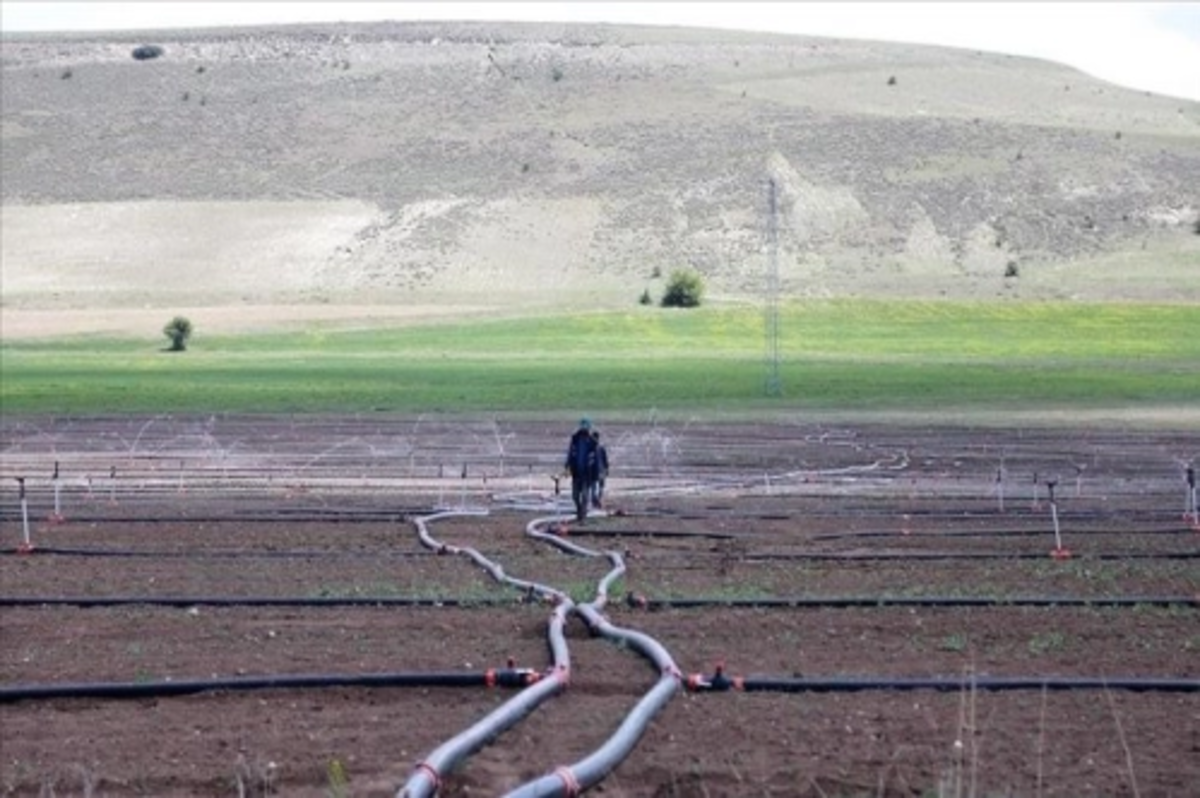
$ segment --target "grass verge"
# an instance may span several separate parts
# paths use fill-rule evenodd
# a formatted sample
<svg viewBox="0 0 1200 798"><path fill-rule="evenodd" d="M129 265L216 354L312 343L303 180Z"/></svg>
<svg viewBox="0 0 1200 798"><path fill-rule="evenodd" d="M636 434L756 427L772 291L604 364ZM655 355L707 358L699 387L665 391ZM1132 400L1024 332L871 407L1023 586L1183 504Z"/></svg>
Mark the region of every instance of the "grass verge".
<svg viewBox="0 0 1200 798"><path fill-rule="evenodd" d="M166 353L163 339L68 339L0 344L0 406L4 413L70 414L192 412L542 412L567 407L612 411L643 409L748 412L785 409L856 411L1014 410L1196 405L1200 398L1200 307L1177 305L1081 305L1061 303L983 303L846 301L796 303L780 310L780 396L766 396L768 363L763 314L756 308L713 307L687 311L642 310L638 312L358 331L312 328L306 332L205 338L200 317L192 347L185 353Z"/></svg>

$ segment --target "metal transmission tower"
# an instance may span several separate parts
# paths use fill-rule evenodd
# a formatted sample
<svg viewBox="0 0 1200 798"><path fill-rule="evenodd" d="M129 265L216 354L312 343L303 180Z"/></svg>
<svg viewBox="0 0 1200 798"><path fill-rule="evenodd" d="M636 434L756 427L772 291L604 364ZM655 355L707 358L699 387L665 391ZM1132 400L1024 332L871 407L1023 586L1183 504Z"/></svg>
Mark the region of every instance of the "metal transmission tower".
<svg viewBox="0 0 1200 798"><path fill-rule="evenodd" d="M775 179L771 177L768 181L768 204L769 208L768 229L768 250L765 303L766 357L767 374L765 386L767 396L780 396L782 392L782 384L780 376L779 325L778 221L778 209L777 186Z"/></svg>

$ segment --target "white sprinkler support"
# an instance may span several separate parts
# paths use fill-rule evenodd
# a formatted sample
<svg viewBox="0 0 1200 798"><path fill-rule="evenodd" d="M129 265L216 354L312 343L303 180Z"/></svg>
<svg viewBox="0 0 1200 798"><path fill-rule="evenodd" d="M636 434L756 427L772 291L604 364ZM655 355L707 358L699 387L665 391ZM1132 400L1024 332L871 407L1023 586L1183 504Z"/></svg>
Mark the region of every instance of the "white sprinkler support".
<svg viewBox="0 0 1200 798"><path fill-rule="evenodd" d="M1195 466L1189 465L1186 470L1186 477L1188 489L1188 510L1190 510L1191 522L1196 529L1200 531L1200 510L1197 506L1197 490ZM1185 511L1185 520L1189 512Z"/></svg>
<svg viewBox="0 0 1200 798"><path fill-rule="evenodd" d="M54 498L54 509L52 514L49 519L51 523L61 523L65 520L61 510L61 488L59 462L55 461L52 477L52 481Z"/></svg>
<svg viewBox="0 0 1200 798"><path fill-rule="evenodd" d="M22 513L23 531L23 542L18 548L18 553L28 553L33 551L33 545L31 539L25 483L25 477L16 477L19 487L19 499Z"/></svg>
<svg viewBox="0 0 1200 798"><path fill-rule="evenodd" d="M1055 542L1055 547L1051 554L1054 559L1070 559L1071 553L1062 546L1062 542L1058 517L1057 512L1057 505L1055 495L1056 480L1051 480L1047 482L1048 494L1054 528Z"/></svg>
<svg viewBox="0 0 1200 798"><path fill-rule="evenodd" d="M1004 473L1003 465L997 469L995 480L997 488L998 506L999 513L1003 514L1005 510L1004 505L1004 483L1003 479Z"/></svg>

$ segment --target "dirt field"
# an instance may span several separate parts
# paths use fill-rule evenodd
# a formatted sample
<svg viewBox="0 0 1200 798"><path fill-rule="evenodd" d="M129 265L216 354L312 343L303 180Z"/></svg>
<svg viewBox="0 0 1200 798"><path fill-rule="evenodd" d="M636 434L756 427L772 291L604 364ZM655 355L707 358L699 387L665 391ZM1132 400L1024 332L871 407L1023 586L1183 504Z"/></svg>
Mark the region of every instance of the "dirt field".
<svg viewBox="0 0 1200 798"><path fill-rule="evenodd" d="M553 587L581 603L593 600L616 552L627 566L603 611L615 626L641 631L663 645L681 673L680 687L622 762L591 792L614 796L1200 795L1200 534L1183 515L1187 494L1183 468L1200 458L1200 433L1127 429L1029 427L1021 429L841 426L782 420L767 424L601 420L614 468L605 509L580 525L556 520L567 509L552 480L571 425L436 417L0 419L2 687L122 684L130 697L28 697L0 702L0 783L7 795L393 796L431 752L519 693L508 688L357 686L336 679L377 674L477 673L512 667L547 672L550 602L498 582L457 548L472 548L512 577ZM565 628L571 663L569 686L443 778L441 796L499 795L592 754L660 677L634 648L596 637L577 614ZM719 662L730 676L808 686L795 692L688 690L689 675L712 675ZM233 689L249 678L321 675L321 686ZM526 533L536 520L597 557L576 555ZM211 679L215 688L182 695L137 695L137 691ZM32 553L17 553L25 533L16 479L24 476ZM455 513L426 523L436 548L421 543L416 520L438 511ZM946 689L901 689L909 679L946 679ZM1032 679L1023 689L989 689L1001 677Z"/></svg>

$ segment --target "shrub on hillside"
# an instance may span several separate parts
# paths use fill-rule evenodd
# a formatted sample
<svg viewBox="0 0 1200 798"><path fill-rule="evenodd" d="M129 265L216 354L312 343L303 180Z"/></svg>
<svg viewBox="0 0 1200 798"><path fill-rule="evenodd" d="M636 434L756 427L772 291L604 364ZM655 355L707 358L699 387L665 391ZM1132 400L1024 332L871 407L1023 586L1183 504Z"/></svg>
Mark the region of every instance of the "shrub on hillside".
<svg viewBox="0 0 1200 798"><path fill-rule="evenodd" d="M165 51L161 46L155 45L141 45L132 49L132 57L136 60L151 60L159 57L163 55Z"/></svg>
<svg viewBox="0 0 1200 798"><path fill-rule="evenodd" d="M193 331L192 323L186 317L176 316L164 326L163 332L170 340L169 351L176 352L185 351L187 342Z"/></svg>
<svg viewBox="0 0 1200 798"><path fill-rule="evenodd" d="M660 303L662 307L698 307L702 301L704 290L703 280L698 273L688 270L675 270L671 275Z"/></svg>

